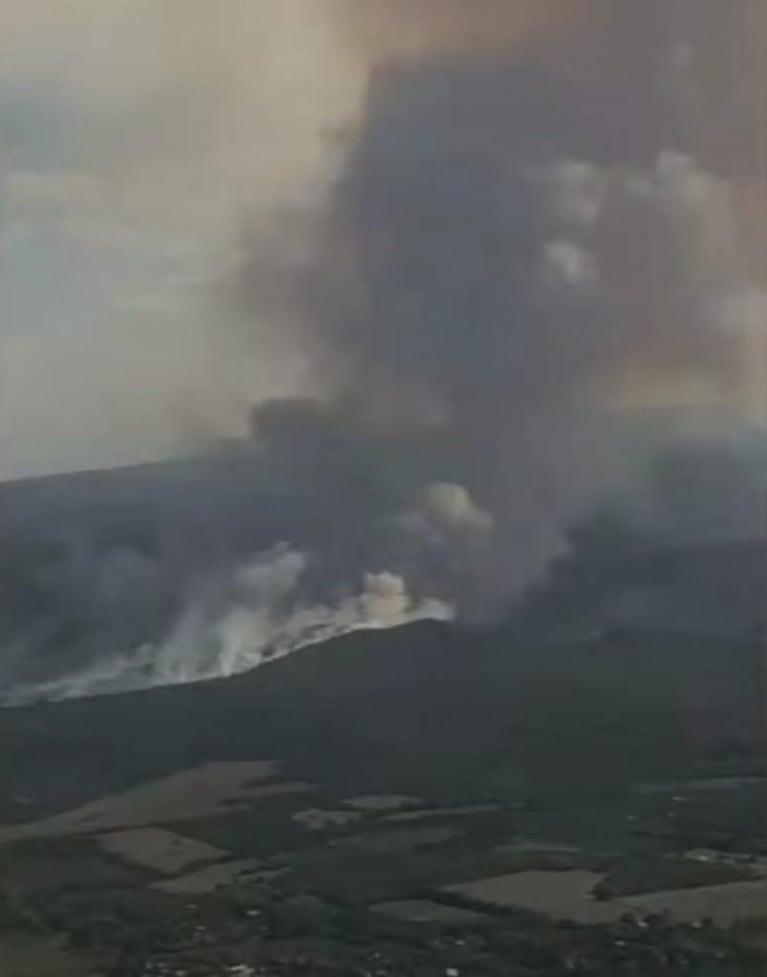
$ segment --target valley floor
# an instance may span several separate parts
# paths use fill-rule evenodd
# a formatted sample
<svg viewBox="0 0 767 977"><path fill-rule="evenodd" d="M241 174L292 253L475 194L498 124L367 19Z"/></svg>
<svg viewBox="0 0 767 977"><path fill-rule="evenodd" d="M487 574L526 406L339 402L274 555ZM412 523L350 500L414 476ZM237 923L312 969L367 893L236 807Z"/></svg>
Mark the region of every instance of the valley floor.
<svg viewBox="0 0 767 977"><path fill-rule="evenodd" d="M593 807L542 806L496 797L431 798L408 792L345 796L327 785L295 782L276 763L243 761L199 766L49 817L0 827L1 951L3 977L192 977L318 974L358 977L581 974L615 977L636 973L749 975L767 972L767 958L761 955L767 933L767 839L754 832L767 798L767 786L757 778L677 782L634 790Z"/></svg>

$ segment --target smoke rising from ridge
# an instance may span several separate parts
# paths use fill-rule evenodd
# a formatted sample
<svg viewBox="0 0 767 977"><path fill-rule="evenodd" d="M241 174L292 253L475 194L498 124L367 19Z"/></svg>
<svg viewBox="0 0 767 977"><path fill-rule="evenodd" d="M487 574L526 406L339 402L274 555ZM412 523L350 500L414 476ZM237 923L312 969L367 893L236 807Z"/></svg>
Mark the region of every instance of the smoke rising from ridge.
<svg viewBox="0 0 767 977"><path fill-rule="evenodd" d="M130 691L156 685L179 684L232 675L274 660L302 648L356 631L390 628L425 619L449 620L453 613L449 606L438 600L413 598L401 577L390 573L366 573L361 591L351 591L328 602L307 602L302 596L302 580L310 564L310 556L282 544L260 554L226 574L209 576L198 582L187 596L177 619L160 645L145 644L119 654L102 654L93 663L49 680L15 683L0 699L3 705L18 705L42 699L57 700Z"/></svg>
<svg viewBox="0 0 767 977"><path fill-rule="evenodd" d="M567 529L603 503L635 494L658 453L698 436L702 425L727 448L733 436L763 438L767 383L767 299L752 216L766 210L753 133L764 125L764 101L754 93L765 37L750 20L767 5L686 0L519 0L280 0L270 4L198 0L104 5L84 50L78 27L91 5L72 0L67 27L54 0L11 4L9 114L33 111L57 122L50 147L35 144L18 121L7 197L16 221L4 241L22 282L29 257L49 256L55 314L19 292L17 320L36 315L56 328L0 333L9 381L0 386L10 473L91 465L180 452L226 436L252 439L251 501L236 516L259 540L249 551L221 542L214 573L199 554L190 573L141 552L130 538L90 548L89 537L43 581L45 597L77 608L74 646L91 665L78 691L211 676L257 663L266 648L286 648L372 620L393 623L451 607L470 617L499 612L568 544ZM686 527L688 537L708 531L716 501L725 515L744 497L725 478ZM276 561L267 599L250 558L282 538L291 544ZM361 596L333 590L376 570ZM39 392L62 407L54 424Z"/></svg>

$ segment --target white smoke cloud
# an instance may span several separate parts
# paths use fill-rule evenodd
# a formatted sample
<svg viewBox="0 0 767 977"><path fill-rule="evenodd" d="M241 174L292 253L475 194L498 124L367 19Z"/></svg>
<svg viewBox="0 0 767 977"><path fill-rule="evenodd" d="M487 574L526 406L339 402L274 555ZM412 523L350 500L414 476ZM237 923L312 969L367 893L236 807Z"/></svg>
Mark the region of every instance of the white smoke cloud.
<svg viewBox="0 0 767 977"><path fill-rule="evenodd" d="M450 482L432 483L422 490L415 506L397 518L397 524L408 533L433 545L460 546L470 542L485 542L494 525L493 516L478 505L464 486Z"/></svg>
<svg viewBox="0 0 767 977"><path fill-rule="evenodd" d="M593 226L601 216L607 191L603 173L598 166L581 160L561 160L531 175L535 181L543 187L546 204L551 219L559 226L563 228L587 229Z"/></svg>
<svg viewBox="0 0 767 977"><path fill-rule="evenodd" d="M0 701L6 705L17 705L32 701L66 699L226 677L255 668L306 647L359 630L391 628L422 620L450 620L454 610L440 600L412 596L403 577L387 572L365 574L362 590L328 601L313 601L303 597L303 579L312 562L311 556L282 543L238 567L224 580L207 581L196 589L169 635L157 645L145 645L125 655L103 657L91 666L51 681L13 687Z"/></svg>
<svg viewBox="0 0 767 977"><path fill-rule="evenodd" d="M767 327L763 289L749 275L733 183L707 170L689 154L669 149L660 151L649 165L603 164L583 159L563 159L529 171L528 178L552 237L541 250L542 303L550 313L558 301L567 315L567 304L588 299L593 315L581 331L584 351L594 342L596 388L607 388L638 403L653 404L658 396L657 380L666 386L669 403L684 404L688 397L744 410L749 422L764 423ZM563 335L550 338L554 359L558 345L568 346Z"/></svg>
<svg viewBox="0 0 767 977"><path fill-rule="evenodd" d="M675 228L680 240L686 241L690 249L689 257L703 285L720 282L737 274L742 265L732 187L727 181L703 170L694 159L682 153L667 151L660 154L648 185L637 184L638 192L647 194Z"/></svg>
<svg viewBox="0 0 767 977"><path fill-rule="evenodd" d="M545 287L550 289L556 294L564 294L571 298L586 298L599 286L599 269L596 259L583 247L570 241L560 240L550 242L545 246L542 261L543 282Z"/></svg>
<svg viewBox="0 0 767 977"><path fill-rule="evenodd" d="M458 484L442 482L428 486L423 493L422 516L431 526L441 531L485 534L492 529L493 517L477 505L466 488Z"/></svg>

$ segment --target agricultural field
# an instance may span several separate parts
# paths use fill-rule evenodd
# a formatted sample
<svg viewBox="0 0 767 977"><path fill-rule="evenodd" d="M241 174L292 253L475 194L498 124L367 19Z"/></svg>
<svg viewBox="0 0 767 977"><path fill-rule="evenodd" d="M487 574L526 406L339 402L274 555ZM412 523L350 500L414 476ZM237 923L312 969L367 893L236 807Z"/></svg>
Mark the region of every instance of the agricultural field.
<svg viewBox="0 0 767 977"><path fill-rule="evenodd" d="M693 806L663 792L631 793L600 808L521 806L490 798L446 805L424 793L351 796L331 787L282 777L275 763L209 763L33 822L0 828L0 871L6 924L26 961L19 977L91 977L105 961L122 961L109 975L144 975L135 956L138 945L143 960L163 960L190 974L217 974L213 962L270 959L277 975L288 975L312 954L332 961L332 966L372 967L376 961L365 956L375 945L393 976L422 953L444 960L443 969L482 969L481 960L518 953L531 941L542 944L535 952L543 961L552 945L574 938L603 956L605 933L621 932L620 941L694 944L700 950L702 920L712 920L711 940L719 947L732 927L757 918L767 923L767 877L757 855L680 848L674 826L682 806L689 821ZM738 783L728 787L728 811L742 810L744 824L752 819L755 785ZM722 817L723 792L695 793L696 824ZM643 920L664 919L665 930ZM518 942L506 944L518 926Z"/></svg>
<svg viewBox="0 0 767 977"><path fill-rule="evenodd" d="M256 859L229 860L220 864L210 865L174 878L154 883L153 888L173 895L196 895L213 892L219 889L235 884L252 881L262 882L269 881L280 874L280 870L265 871L262 862Z"/></svg>
<svg viewBox="0 0 767 977"><path fill-rule="evenodd" d="M542 913L555 920L568 921L584 925L595 925L616 922L627 915L642 917L664 915L675 922L688 923L705 920L724 926L737 922L767 918L767 881L759 880L699 885L603 899L596 896L607 877L598 873L582 870L547 871L518 871L500 876L474 880L449 887L447 892L461 897L469 903Z"/></svg>
<svg viewBox="0 0 767 977"><path fill-rule="evenodd" d="M163 829L150 827L99 835L96 840L103 850L147 869L169 875L175 875L193 865L209 862L214 862L226 857L228 853L204 842L186 837Z"/></svg>
<svg viewBox="0 0 767 977"><path fill-rule="evenodd" d="M0 845L19 840L108 831L121 828L191 820L217 814L273 797L308 793L313 789L311 785L298 782L272 780L276 767L272 762L255 761L251 762L218 762L179 772L157 781L151 781L127 791L102 798L79 808L37 821L0 827Z"/></svg>

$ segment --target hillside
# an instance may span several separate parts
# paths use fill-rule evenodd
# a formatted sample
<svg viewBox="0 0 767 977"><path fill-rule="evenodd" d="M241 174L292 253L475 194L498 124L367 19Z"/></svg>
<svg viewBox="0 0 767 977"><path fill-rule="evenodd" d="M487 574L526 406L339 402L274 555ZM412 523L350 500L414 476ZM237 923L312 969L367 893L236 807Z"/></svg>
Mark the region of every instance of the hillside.
<svg viewBox="0 0 767 977"><path fill-rule="evenodd" d="M767 563L763 541L660 547L593 527L574 535L571 549L526 600L501 622L478 629L429 621L389 631L358 633L311 648L253 672L224 680L106 698L0 711L5 806L12 817L74 804L108 790L209 759L276 758L300 777L363 787L423 787L463 796L502 789L510 796L589 795L622 787L631 781L704 772L725 743L736 743L736 763L748 767L761 736L760 723ZM39 614L15 554L35 553L36 532L44 543L54 525L134 544L158 534L168 544L160 560L174 586L193 565L215 559L217 546L247 552L258 543L260 529L251 494L258 483L258 462L252 450L230 450L209 465L193 461L23 483L5 489L7 527L4 629ZM111 604L120 640L145 640L125 627L161 628L177 609L171 589L163 600L157 573L135 592L144 603ZM54 644L60 660L66 657L66 635ZM79 567L76 550L66 569ZM10 648L2 672L13 664Z"/></svg>
<svg viewBox="0 0 767 977"><path fill-rule="evenodd" d="M598 797L636 781L706 774L726 744L736 743L737 763L750 763L760 737L761 644L665 635L606 634L583 642L522 645L510 629L471 632L440 624L426 623L388 632L359 633L308 649L261 669L231 679L120 696L1 711L6 819L65 807L142 780L192 766L203 760L249 758L278 759L292 775L356 789L428 789L432 795L479 796L488 790L521 797Z"/></svg>
<svg viewBox="0 0 767 977"><path fill-rule="evenodd" d="M614 960L680 959L685 972L702 972L706 961L745 961L742 969L711 970L723 974L763 972L757 937L731 920L765 913L763 743L763 625L753 612L764 563L762 547L731 546L601 557L560 563L523 611L490 628L472 630L439 621L348 635L230 679L0 711L3 750L0 807L3 912L26 941L10 949L33 961L23 973L39 974L43 952L51 952L50 973L63 971L62 946L77 973L91 973L89 955L120 962L114 974L221 973L221 962L258 961L247 973L270 972L293 977L321 952L329 972L349 973L350 951L361 961L354 973L507 973L520 960L519 974L552 973L562 959L608 960L604 967L582 972L615 974Z"/></svg>

